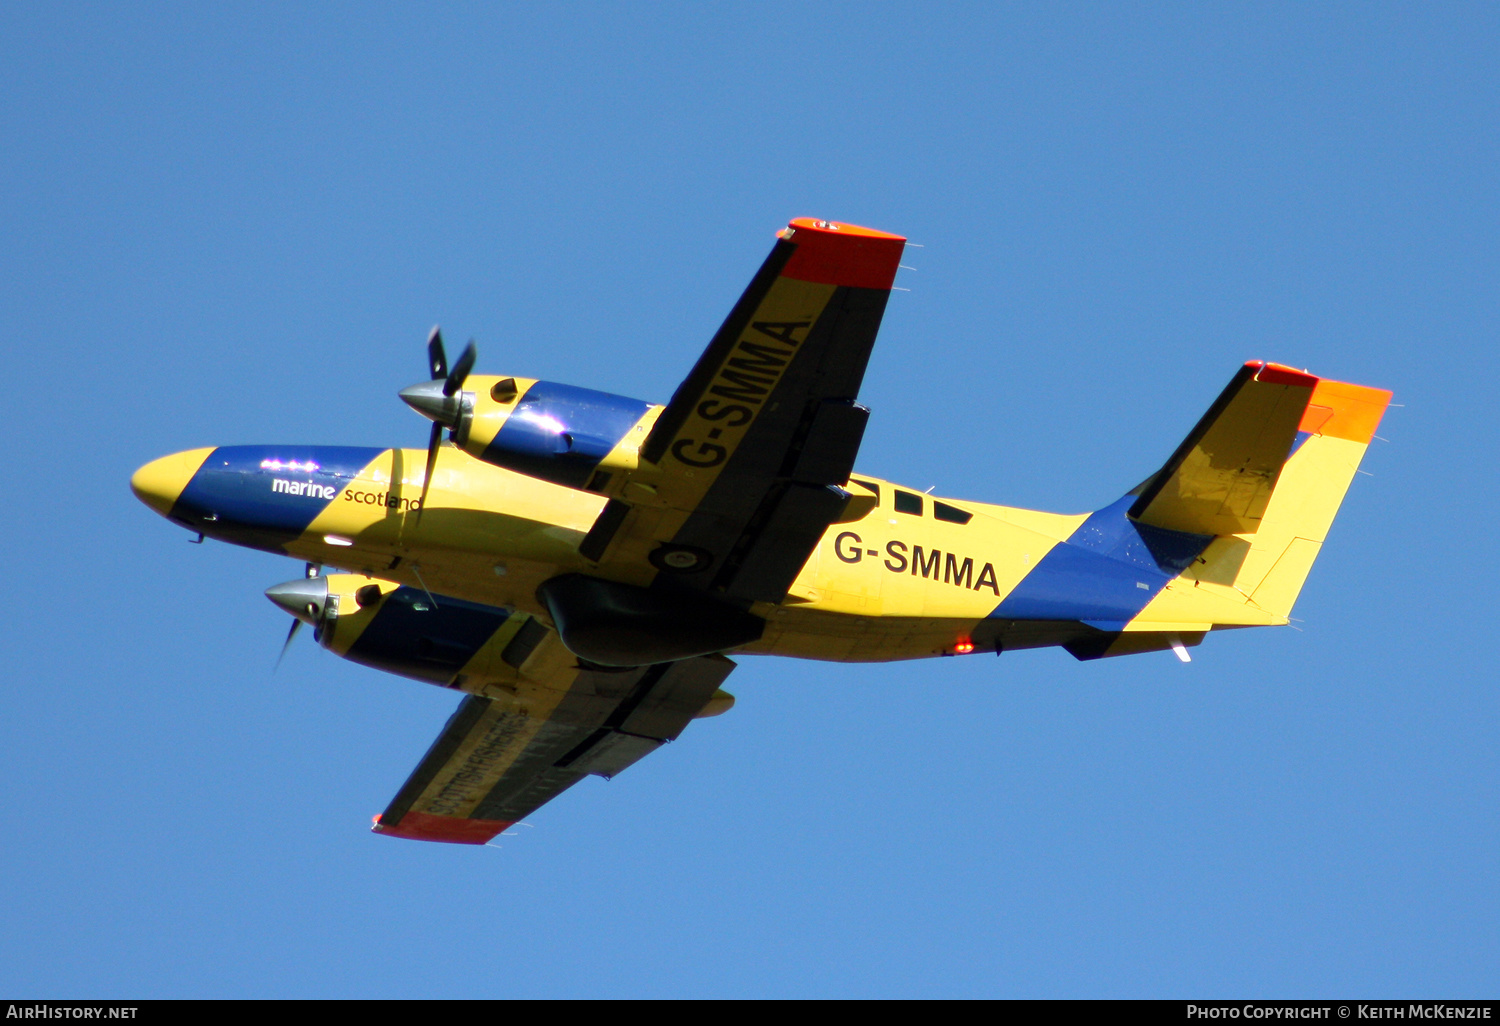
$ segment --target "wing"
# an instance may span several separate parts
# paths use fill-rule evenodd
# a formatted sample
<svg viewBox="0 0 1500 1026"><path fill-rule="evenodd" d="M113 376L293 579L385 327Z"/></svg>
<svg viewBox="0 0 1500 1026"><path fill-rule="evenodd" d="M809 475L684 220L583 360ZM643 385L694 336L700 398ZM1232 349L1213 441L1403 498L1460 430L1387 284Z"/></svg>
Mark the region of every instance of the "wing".
<svg viewBox="0 0 1500 1026"><path fill-rule="evenodd" d="M375 824L374 832L413 839L482 845L589 774L611 777L678 735L694 717L723 711L732 700L725 694L715 703L718 686L736 665L724 657L708 656L614 672L584 667L560 645L555 633L537 628L522 666L523 679L513 695L497 698L470 695L464 699L426 755Z"/></svg>
<svg viewBox="0 0 1500 1026"><path fill-rule="evenodd" d="M780 234L772 252L693 369L654 424L641 449L641 464L625 494L607 504L580 550L610 575L650 565L690 587L749 601L780 601L829 524L841 516L849 496L840 487L848 480L869 412L855 401L905 243L901 237L844 224L798 219Z"/></svg>

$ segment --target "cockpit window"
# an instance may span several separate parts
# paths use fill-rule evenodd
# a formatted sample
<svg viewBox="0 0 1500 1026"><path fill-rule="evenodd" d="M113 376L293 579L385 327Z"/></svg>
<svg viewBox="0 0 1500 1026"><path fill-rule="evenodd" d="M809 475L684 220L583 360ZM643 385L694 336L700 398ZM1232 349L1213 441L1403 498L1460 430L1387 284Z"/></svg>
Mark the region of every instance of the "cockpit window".
<svg viewBox="0 0 1500 1026"><path fill-rule="evenodd" d="M894 507L897 512L919 515L923 513L923 498L919 495L899 490L895 490L894 495Z"/></svg>
<svg viewBox="0 0 1500 1026"><path fill-rule="evenodd" d="M937 520L960 524L967 524L972 518L973 514L941 502L933 501L934 515Z"/></svg>

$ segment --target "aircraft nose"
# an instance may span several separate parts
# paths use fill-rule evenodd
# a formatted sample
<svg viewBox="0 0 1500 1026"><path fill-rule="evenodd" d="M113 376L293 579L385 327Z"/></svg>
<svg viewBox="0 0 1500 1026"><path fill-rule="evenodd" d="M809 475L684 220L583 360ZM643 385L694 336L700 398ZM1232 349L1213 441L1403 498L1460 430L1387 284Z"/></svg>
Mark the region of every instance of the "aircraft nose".
<svg viewBox="0 0 1500 1026"><path fill-rule="evenodd" d="M328 600L328 585L326 579L320 576L296 580L268 588L265 592L266 597L289 614L312 626L316 626L323 613Z"/></svg>
<svg viewBox="0 0 1500 1026"><path fill-rule="evenodd" d="M213 450L209 447L172 454L153 461L139 468L131 478L131 488L138 499L161 515L167 515L186 486Z"/></svg>

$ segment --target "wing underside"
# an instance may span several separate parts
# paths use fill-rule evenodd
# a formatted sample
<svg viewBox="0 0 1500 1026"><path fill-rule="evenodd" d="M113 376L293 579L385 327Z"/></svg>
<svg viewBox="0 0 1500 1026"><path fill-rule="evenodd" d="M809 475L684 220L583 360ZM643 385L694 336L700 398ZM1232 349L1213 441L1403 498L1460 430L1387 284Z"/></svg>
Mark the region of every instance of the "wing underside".
<svg viewBox="0 0 1500 1026"><path fill-rule="evenodd" d="M828 525L842 514L849 495L840 488L849 478L869 412L855 401L906 240L849 225L799 219L786 230L705 352L656 421L641 450L645 487L609 503L581 550L605 572L649 563L671 575L677 585L742 601L780 601Z"/></svg>
<svg viewBox="0 0 1500 1026"><path fill-rule="evenodd" d="M513 697L467 696L374 827L377 833L413 839L483 844L589 774L612 777L679 734L695 716L702 714L735 664L724 657L710 656L621 670L590 668L568 658L558 663L556 635L549 632L536 663L556 667L537 687L519 687Z"/></svg>

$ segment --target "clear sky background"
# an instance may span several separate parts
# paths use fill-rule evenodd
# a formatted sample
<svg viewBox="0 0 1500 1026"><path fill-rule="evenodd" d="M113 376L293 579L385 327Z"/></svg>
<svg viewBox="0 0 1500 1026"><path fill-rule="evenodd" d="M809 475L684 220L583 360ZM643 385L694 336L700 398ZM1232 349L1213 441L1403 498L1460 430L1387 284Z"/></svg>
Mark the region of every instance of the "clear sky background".
<svg viewBox="0 0 1500 1026"><path fill-rule="evenodd" d="M1500 702L1496 669L1497 220L1500 200L1500 8L1492 4L755 4L709 5L7 4L0 8L0 414L8 444L9 573L0 628L0 994L11 996L1490 996L1500 993ZM728 684L740 703L612 781L586 780L493 849L417 844L367 833L456 704L452 693L344 663L303 637L272 676L287 618L260 594L302 565L189 537L133 500L127 478L154 456L203 445L286 441L424 446L428 427L394 393L423 377L427 328L479 341L479 371L543 377L664 402L791 218L806 214L900 232L926 248L909 250L861 396L874 412L859 468L942 494L1072 513L1104 506L1160 465L1244 360L1267 358L1397 393L1299 604L1300 627L1211 636L1186 666L1166 653L1083 664L1057 650L865 667L747 658Z"/></svg>

